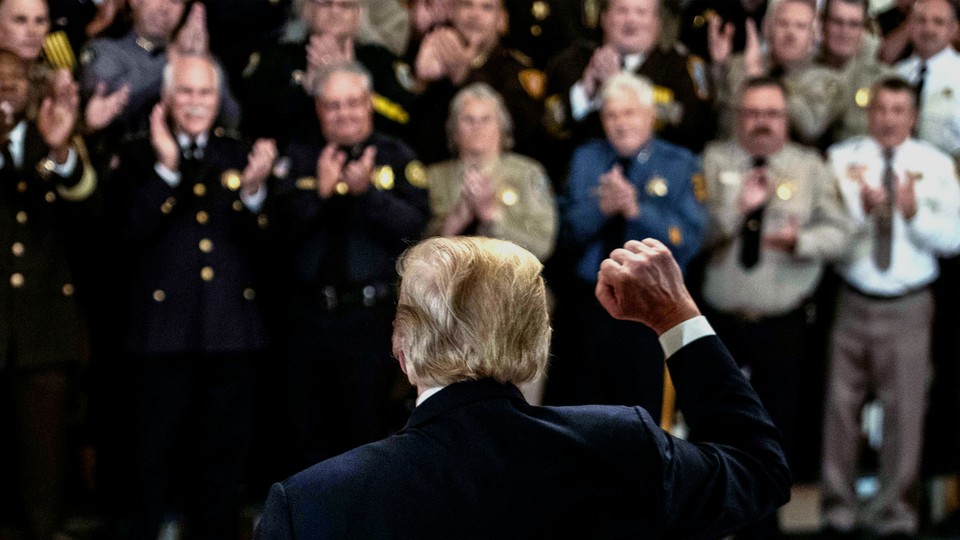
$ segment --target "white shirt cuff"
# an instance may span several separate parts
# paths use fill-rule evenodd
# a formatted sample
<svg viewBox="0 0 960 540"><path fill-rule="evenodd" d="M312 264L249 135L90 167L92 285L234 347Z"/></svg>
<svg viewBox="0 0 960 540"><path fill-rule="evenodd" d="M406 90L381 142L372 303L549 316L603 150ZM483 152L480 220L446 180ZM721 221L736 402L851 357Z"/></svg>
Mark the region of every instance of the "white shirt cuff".
<svg viewBox="0 0 960 540"><path fill-rule="evenodd" d="M261 186L255 193L248 195L242 192L240 194L240 198L244 205L252 212L259 212L263 206L267 195L267 191L265 187Z"/></svg>
<svg viewBox="0 0 960 540"><path fill-rule="evenodd" d="M74 171L77 161L77 154L73 148L69 148L68 155L66 161L62 164L56 164L53 170L54 173L62 177L70 176Z"/></svg>
<svg viewBox="0 0 960 540"><path fill-rule="evenodd" d="M701 315L685 321L664 332L659 338L660 343L667 359L682 348L687 345L705 336L715 335L715 332L705 317Z"/></svg>
<svg viewBox="0 0 960 540"><path fill-rule="evenodd" d="M591 113L595 109L595 104L587 95L582 81L578 81L571 87L570 94L571 115L574 121L580 122Z"/></svg>
<svg viewBox="0 0 960 540"><path fill-rule="evenodd" d="M155 171L165 183L167 183L172 189L178 186L181 180L181 176L179 172L176 172L169 169L159 162L155 164Z"/></svg>

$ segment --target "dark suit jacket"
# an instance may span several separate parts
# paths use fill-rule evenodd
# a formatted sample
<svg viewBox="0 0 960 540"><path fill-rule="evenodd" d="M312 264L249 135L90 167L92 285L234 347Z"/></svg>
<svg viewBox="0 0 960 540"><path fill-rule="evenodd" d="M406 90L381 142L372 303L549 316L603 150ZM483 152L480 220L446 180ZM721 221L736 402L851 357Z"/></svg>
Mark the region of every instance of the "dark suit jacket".
<svg viewBox="0 0 960 540"><path fill-rule="evenodd" d="M89 219L95 208L91 203L91 192L80 187L82 192L70 193L80 185L85 169L79 158L73 173L65 178L51 172L47 178L40 174L38 166L46 157L49 151L34 123L30 122L25 130L23 164L19 169L7 161L0 170L0 295L0 365L13 353L12 362L21 367L37 368L63 365L81 360L84 356L81 346L84 328L77 302L73 272L70 247L80 240L83 222Z"/></svg>
<svg viewBox="0 0 960 540"><path fill-rule="evenodd" d="M211 134L201 162L192 168L182 160L180 185L172 189L155 171L156 157L148 138L133 139L121 150L119 168L111 181L112 201L124 248L131 265L129 304L125 347L127 352L146 355L188 353L226 353L258 350L266 346L266 336L257 301L257 259L267 218L250 212L240 200L239 192L224 186L225 177L239 175L247 163L248 145L217 132Z"/></svg>
<svg viewBox="0 0 960 540"><path fill-rule="evenodd" d="M683 411L698 442L681 441L664 433L644 410L638 407L592 406L554 408L529 406L515 388L487 380L450 385L417 407L404 430L390 438L361 447L321 463L272 487L258 532L258 539L389 538L626 538L719 537L742 524L769 514L788 499L790 476L775 429L750 387L717 337L705 337L681 349L669 361Z"/></svg>

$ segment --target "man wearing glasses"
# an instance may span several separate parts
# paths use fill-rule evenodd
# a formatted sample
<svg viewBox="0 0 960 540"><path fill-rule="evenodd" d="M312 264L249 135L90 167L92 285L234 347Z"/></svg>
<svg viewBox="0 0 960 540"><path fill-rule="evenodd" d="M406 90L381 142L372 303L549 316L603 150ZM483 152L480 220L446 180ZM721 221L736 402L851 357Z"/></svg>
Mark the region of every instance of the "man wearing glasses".
<svg viewBox="0 0 960 540"><path fill-rule="evenodd" d="M703 158L708 198L710 259L705 269L703 296L716 330L744 370L783 437L785 453L790 456L798 398L798 383L804 352L808 300L819 283L825 261L840 256L848 244L849 225L827 168L817 153L787 140L787 93L780 82L769 77L746 80L736 112L736 138L709 144ZM744 538L777 538L776 515L756 525Z"/></svg>

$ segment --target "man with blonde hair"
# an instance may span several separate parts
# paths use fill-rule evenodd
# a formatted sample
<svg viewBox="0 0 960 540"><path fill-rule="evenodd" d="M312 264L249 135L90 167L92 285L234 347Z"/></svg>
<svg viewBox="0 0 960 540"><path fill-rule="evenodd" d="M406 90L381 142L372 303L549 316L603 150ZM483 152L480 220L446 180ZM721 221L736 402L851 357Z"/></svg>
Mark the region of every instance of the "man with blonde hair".
<svg viewBox="0 0 960 540"><path fill-rule="evenodd" d="M393 339L394 353L420 397L406 428L392 437L356 449L315 466L273 486L257 534L259 539L316 538L586 538L719 536L771 512L788 497L789 475L772 423L684 287L680 270L667 248L657 240L631 241L602 263L597 290L599 300L615 317L647 324L661 336L695 442L681 441L660 430L649 414L640 407L537 407L526 404L515 385L533 377L546 366L550 333L541 265L533 254L509 242L480 237L432 238L408 250L397 263L401 279Z"/></svg>

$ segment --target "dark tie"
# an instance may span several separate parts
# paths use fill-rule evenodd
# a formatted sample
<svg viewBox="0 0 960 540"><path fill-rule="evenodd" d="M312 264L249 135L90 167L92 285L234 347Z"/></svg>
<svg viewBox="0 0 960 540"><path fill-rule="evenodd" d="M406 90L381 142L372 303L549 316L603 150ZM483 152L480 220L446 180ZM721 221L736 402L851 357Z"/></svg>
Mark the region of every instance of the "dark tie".
<svg viewBox="0 0 960 540"><path fill-rule="evenodd" d="M745 216L745 220L741 228L740 235L740 245L739 260L742 267L746 269L752 269L759 261L761 235L763 215L766 206L765 202ZM761 178L764 183L768 181L766 167L767 163L766 158L762 156L753 158L753 168L761 169Z"/></svg>
<svg viewBox="0 0 960 540"><path fill-rule="evenodd" d="M890 268L892 249L893 215L896 177L892 166L893 156L893 149L884 149L884 168L882 180L886 197L884 203L875 209L875 233L873 255L874 262L879 270L884 271Z"/></svg>
<svg viewBox="0 0 960 540"><path fill-rule="evenodd" d="M927 67L925 62L921 61L919 72L915 87L916 87L917 99L918 110L922 106L923 96L923 91L925 83L925 79L927 74Z"/></svg>
<svg viewBox="0 0 960 540"><path fill-rule="evenodd" d="M189 144L182 150L183 160L180 167L183 177L192 180L197 178L200 165L200 158L203 153L195 139L190 139Z"/></svg>
<svg viewBox="0 0 960 540"><path fill-rule="evenodd" d="M0 144L0 155L2 155L4 162L3 168L9 171L14 171L16 168L16 164L13 159L12 154L10 150L11 142L8 138Z"/></svg>
<svg viewBox="0 0 960 540"><path fill-rule="evenodd" d="M625 242L626 226L625 218L621 215L616 215L608 218L602 230L601 234L603 241L601 257L605 258L614 250L623 247ZM620 157L615 162L620 165L624 176L629 180L629 172L634 159Z"/></svg>

